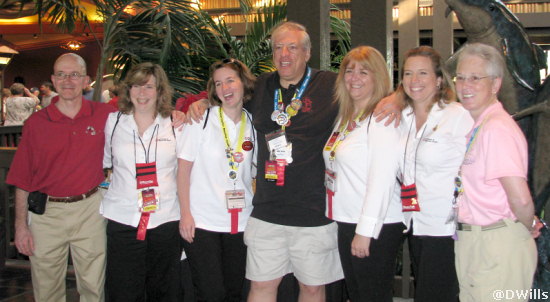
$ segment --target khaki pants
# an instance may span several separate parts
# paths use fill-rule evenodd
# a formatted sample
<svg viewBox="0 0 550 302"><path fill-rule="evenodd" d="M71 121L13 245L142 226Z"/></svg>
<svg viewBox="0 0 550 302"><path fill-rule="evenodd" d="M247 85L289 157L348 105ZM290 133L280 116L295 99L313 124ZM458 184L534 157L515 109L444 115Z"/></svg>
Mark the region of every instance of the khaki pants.
<svg viewBox="0 0 550 302"><path fill-rule="evenodd" d="M30 213L30 228L35 245L34 255L30 257L31 262L32 280L35 301L44 302L62 302L66 300L66 291L65 282L69 248L71 253L77 281L77 289L80 295L80 302L104 301L105 260L106 246L106 221L99 213L99 206L103 195L99 191L86 199L72 203L47 202L45 214L41 215Z"/></svg>
<svg viewBox="0 0 550 302"><path fill-rule="evenodd" d="M510 301L526 301L530 299L528 293L531 287L537 262L537 252L535 242L532 238L530 233L523 224L504 219L506 226L496 229L482 231L480 227L476 226L470 231L458 231L458 239L455 243L455 254L457 275L459 281L461 302Z"/></svg>

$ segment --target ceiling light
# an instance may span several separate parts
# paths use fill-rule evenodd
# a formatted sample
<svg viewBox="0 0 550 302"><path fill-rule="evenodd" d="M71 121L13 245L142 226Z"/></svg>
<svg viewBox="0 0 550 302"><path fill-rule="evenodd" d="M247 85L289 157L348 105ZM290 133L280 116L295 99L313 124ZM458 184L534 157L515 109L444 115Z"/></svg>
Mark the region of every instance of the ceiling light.
<svg viewBox="0 0 550 302"><path fill-rule="evenodd" d="M61 45L60 47L66 49L74 51L76 51L84 47L84 45L80 42L75 40L71 40Z"/></svg>

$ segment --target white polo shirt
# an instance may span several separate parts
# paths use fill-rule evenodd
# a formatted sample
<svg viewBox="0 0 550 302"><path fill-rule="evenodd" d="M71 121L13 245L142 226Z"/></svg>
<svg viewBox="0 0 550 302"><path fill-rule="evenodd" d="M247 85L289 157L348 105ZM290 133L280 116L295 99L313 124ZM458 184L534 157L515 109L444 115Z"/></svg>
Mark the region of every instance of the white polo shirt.
<svg viewBox="0 0 550 302"><path fill-rule="evenodd" d="M197 228L218 232L231 232L231 216L228 211L225 196L226 190L245 189L245 207L238 215L239 222L238 231L243 232L252 210L252 180L256 173L255 165L257 149L256 142L256 134L251 123L251 115L247 112L244 141L252 142L254 149L247 151L243 149L243 160L239 165L236 180L231 180L228 176L230 169L225 150L226 148L224 136L219 118L219 106L213 106L210 110L205 128L204 123L207 112L203 116L203 122L184 126L182 140L182 148L178 153L178 158L193 162L190 183L190 208ZM234 150L236 150L241 122L235 123L222 112L228 136Z"/></svg>
<svg viewBox="0 0 550 302"><path fill-rule="evenodd" d="M343 222L357 224L356 233L368 237L377 238L384 223L395 223L403 220L400 203L395 198L397 184L396 177L399 151L397 147L400 139L400 130L391 126L385 127L383 122L378 123L373 119L369 124L369 117L358 123L358 127L348 134L336 149L336 155L334 161L329 161L330 151L322 151L326 167L336 172L336 184L337 190L333 198L333 220ZM337 125L333 131L337 131L339 126Z"/></svg>
<svg viewBox="0 0 550 302"><path fill-rule="evenodd" d="M423 235L430 236L452 236L455 231L455 223L445 223L451 212L454 189L454 181L464 157L466 146L466 136L473 126L473 120L468 111L464 109L460 103L453 102L441 108L437 103L433 106L424 125L416 132L414 115L411 107L407 107L402 114L402 120L404 132L401 141L401 150L407 146L406 158L402 153L399 161L400 173L404 172L404 182L407 186L416 180L419 207L420 212L404 212L405 222L408 230L412 220L414 221L413 234L419 236ZM416 178L415 175L415 157L416 159ZM407 138L410 129L410 135L407 143Z"/></svg>
<svg viewBox="0 0 550 302"><path fill-rule="evenodd" d="M117 120L118 112L112 112L108 117L105 128L105 142L103 168L114 167L109 188L100 206L100 213L106 218L124 224L137 227L141 216L138 205L138 195L141 190L137 190L136 175L136 163L146 163L145 151L139 139L139 131L133 115L121 114L118 124L113 133L113 128ZM173 131L170 118L163 118L157 115L155 121L144 133L141 139L145 148L150 150L149 161L156 161L157 177L160 193L160 209L151 215L147 226L148 230L170 221L176 221L180 219L180 209L177 194L176 174L177 170L177 150L181 149L181 131ZM155 125L159 125L158 134L153 136ZM113 136L111 149L111 134ZM112 165L111 162L111 151L112 149Z"/></svg>

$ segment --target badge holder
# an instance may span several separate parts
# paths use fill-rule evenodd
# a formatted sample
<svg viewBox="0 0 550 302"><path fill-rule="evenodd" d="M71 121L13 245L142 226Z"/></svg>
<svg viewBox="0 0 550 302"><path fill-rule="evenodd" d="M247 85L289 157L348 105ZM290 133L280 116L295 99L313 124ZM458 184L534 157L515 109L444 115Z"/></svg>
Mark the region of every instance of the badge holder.
<svg viewBox="0 0 550 302"><path fill-rule="evenodd" d="M160 197L157 178L156 162L151 163L136 163L136 178L138 193L138 207L141 214L137 232L137 240L145 240L148 222L149 220L150 214L160 209Z"/></svg>
<svg viewBox="0 0 550 302"><path fill-rule="evenodd" d="M418 200L416 184L414 183L406 186L402 184L401 187L401 192L402 210L403 212L420 211L420 206L419 208Z"/></svg>
<svg viewBox="0 0 550 302"><path fill-rule="evenodd" d="M265 162L265 179L268 181L276 181L276 186L283 186L284 184L286 166L292 162L292 144L287 141L285 132L282 129L266 134L266 139L270 153L270 159Z"/></svg>
<svg viewBox="0 0 550 302"><path fill-rule="evenodd" d="M231 234L237 234L239 225L238 220L238 215L246 205L245 200L245 192L242 188L237 190L227 190L225 193L227 207L228 211L231 215Z"/></svg>

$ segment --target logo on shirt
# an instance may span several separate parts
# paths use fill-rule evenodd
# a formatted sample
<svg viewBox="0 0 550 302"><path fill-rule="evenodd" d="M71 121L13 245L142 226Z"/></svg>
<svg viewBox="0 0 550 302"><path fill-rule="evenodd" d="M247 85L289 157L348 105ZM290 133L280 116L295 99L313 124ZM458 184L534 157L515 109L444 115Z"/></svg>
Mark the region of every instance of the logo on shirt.
<svg viewBox="0 0 550 302"><path fill-rule="evenodd" d="M86 134L91 135L96 135L96 131L94 127L92 126L88 126L85 131Z"/></svg>
<svg viewBox="0 0 550 302"><path fill-rule="evenodd" d="M301 111L305 113L306 112L310 112L312 108L312 102L310 98L306 97L304 97L302 101L302 106Z"/></svg>

